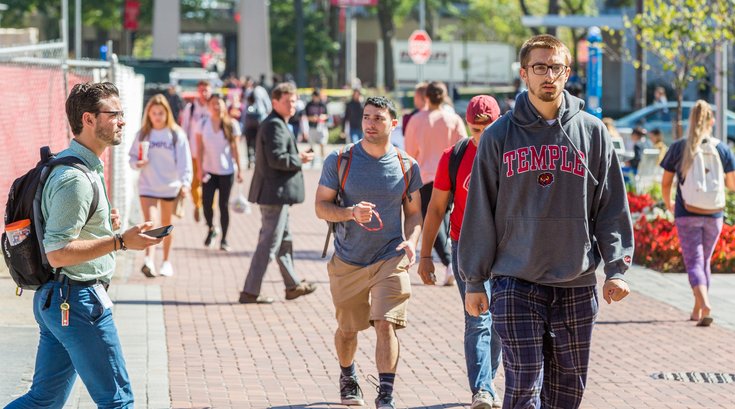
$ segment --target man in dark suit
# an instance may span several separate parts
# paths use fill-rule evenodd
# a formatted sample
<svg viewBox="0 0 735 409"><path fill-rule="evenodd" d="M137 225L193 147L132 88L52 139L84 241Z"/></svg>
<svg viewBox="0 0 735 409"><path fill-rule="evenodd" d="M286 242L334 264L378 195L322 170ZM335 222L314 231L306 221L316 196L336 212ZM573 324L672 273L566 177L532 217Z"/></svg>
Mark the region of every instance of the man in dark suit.
<svg viewBox="0 0 735 409"><path fill-rule="evenodd" d="M273 109L270 115L260 125L256 139L256 158L254 172L249 193L249 201L260 205L262 224L257 245L244 286L239 298L240 303L271 304L275 299L260 295L261 285L270 259L275 259L278 264L286 287L285 298L291 300L310 293L316 289L315 285L304 280L299 280L294 270L292 240L289 225L289 205L304 202L304 181L302 171L302 165L311 161L314 156L312 152L299 152L294 139L286 123L295 113L297 90L291 83L280 83L272 89L271 96Z"/></svg>

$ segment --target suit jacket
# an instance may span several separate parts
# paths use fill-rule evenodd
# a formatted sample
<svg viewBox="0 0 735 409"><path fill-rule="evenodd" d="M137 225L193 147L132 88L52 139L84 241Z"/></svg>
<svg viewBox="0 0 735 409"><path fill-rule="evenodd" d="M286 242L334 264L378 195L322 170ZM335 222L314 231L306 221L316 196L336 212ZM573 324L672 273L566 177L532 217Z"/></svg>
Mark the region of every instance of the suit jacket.
<svg viewBox="0 0 735 409"><path fill-rule="evenodd" d="M256 138L256 158L254 172L250 188L248 200L253 203L268 205L303 203L305 194L302 164L294 138L286 123L282 117L274 111L260 124Z"/></svg>

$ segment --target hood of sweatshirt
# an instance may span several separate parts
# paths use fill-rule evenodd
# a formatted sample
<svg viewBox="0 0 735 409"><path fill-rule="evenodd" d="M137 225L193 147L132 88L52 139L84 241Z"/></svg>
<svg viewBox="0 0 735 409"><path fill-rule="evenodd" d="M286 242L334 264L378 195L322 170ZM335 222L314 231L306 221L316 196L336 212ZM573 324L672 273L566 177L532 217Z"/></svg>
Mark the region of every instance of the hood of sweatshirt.
<svg viewBox="0 0 735 409"><path fill-rule="evenodd" d="M516 99L516 103L509 119L515 124L519 126L532 128L539 127L548 127L547 123L532 104L529 99L529 94L527 91L520 94ZM567 123L583 110L584 106L584 101L571 95L568 91L563 90L563 101L557 116L562 125Z"/></svg>

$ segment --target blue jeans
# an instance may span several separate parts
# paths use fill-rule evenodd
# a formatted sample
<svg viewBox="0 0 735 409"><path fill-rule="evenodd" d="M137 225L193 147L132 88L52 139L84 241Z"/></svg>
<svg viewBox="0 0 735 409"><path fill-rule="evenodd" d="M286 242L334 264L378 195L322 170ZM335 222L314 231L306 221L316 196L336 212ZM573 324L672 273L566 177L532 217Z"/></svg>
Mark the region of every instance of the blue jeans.
<svg viewBox="0 0 735 409"><path fill-rule="evenodd" d="M451 240L451 261L458 289L461 297L465 320L464 346L469 385L473 395L481 390L489 392L496 397L496 393L491 382L495 377L501 358L501 341L493 327L492 316L488 311L479 317L471 317L464 308L466 283L461 279L457 262L457 241ZM486 281L485 286L486 294L490 300L490 281Z"/></svg>
<svg viewBox="0 0 735 409"><path fill-rule="evenodd" d="M40 336L32 385L29 392L9 404L5 409L17 409L62 408L70 394L78 373L98 408L133 409L133 394L126 369L121 347L111 310L102 308L91 287L65 285L54 281L44 284L34 295L34 315L40 329ZM69 306L69 326L61 327L61 299L60 289ZM44 309L44 305L51 291L51 300L49 308Z"/></svg>
<svg viewBox="0 0 735 409"><path fill-rule="evenodd" d="M350 140L352 143L356 143L360 141L359 140L363 138L363 133L361 129L350 129L349 136L350 134Z"/></svg>

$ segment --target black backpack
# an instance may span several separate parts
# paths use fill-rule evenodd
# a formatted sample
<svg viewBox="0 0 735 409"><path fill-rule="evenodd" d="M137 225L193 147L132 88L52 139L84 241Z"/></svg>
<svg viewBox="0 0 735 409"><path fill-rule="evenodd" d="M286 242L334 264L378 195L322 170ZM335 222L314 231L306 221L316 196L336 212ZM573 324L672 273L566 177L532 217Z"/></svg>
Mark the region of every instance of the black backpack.
<svg viewBox="0 0 735 409"><path fill-rule="evenodd" d="M93 188L93 198L85 224L89 221L97 209L99 198L99 189L93 178L97 176L84 165L80 158L70 156L59 158L52 154L49 147L45 146L40 149L40 160L35 167L14 181L9 192L5 212L5 225L21 220L30 219L30 233L23 241L11 247L6 232L2 233L2 245L3 255L11 276L17 285L16 294L21 296L23 289L35 290L53 278L55 269L50 266L43 247L44 225L41 203L44 185L53 168L57 166L69 166L79 169L88 177Z"/></svg>
<svg viewBox="0 0 735 409"><path fill-rule="evenodd" d="M344 192L344 188L348 176L352 158L352 149L355 144L351 143L344 146L340 151L337 161L338 179L340 182L335 200L335 203L340 206L344 206L343 198ZM402 201L413 201L408 191L411 177L412 165L410 157L403 151L396 147L396 151L403 175L405 185L402 197ZM328 222L328 231L322 254L322 258L326 257L331 236L336 227L336 223L332 222Z"/></svg>
<svg viewBox="0 0 735 409"><path fill-rule="evenodd" d="M449 177L451 185L450 191L453 196L456 190L458 170L469 143L471 142L471 138L463 138L455 144L450 154L449 161Z"/></svg>

